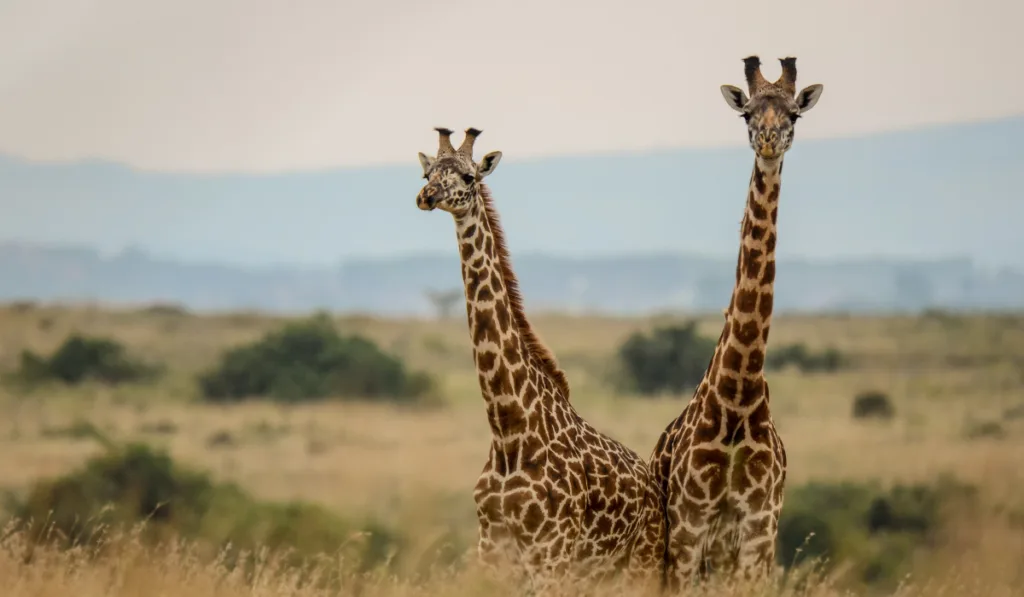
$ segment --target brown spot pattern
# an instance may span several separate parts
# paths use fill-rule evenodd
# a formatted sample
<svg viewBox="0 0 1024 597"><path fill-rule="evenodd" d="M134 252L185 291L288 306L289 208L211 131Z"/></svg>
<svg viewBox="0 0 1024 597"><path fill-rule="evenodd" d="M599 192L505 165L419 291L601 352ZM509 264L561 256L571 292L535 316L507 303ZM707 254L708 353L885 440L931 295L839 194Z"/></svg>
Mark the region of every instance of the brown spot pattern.
<svg viewBox="0 0 1024 597"><path fill-rule="evenodd" d="M665 518L660 490L648 465L638 454L601 433L578 415L569 400L569 384L550 351L545 347L528 323L497 215L485 186L476 182L478 194L456 218L463 278L466 287L468 328L492 437L488 458L474 490L479 526L478 554L480 562L495 573L505 570L522 576L539 595L571 575L575 582L591 581L622 573L631 584L660 585L664 566ZM750 295L751 309L756 309L757 292Z"/></svg>
<svg viewBox="0 0 1024 597"><path fill-rule="evenodd" d="M675 593L696 578L713 573L738 574L745 577L769 573L773 565L778 516L781 510L786 468L786 452L773 424L768 406L768 386L763 373L774 300L776 230L781 168L761 167L758 161L751 176L736 268L736 284L726 314L726 320L712 360L691 401L661 435L648 462L664 498L666 521L666 588Z"/></svg>

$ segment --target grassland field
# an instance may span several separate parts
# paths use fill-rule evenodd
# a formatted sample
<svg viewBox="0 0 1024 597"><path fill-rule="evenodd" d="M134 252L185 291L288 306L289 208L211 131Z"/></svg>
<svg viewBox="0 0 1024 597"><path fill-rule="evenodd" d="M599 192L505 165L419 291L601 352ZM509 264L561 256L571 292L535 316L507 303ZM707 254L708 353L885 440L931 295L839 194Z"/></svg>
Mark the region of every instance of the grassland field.
<svg viewBox="0 0 1024 597"><path fill-rule="evenodd" d="M174 459L241 486L263 499L309 501L347 516L391 519L425 543L451 526L470 537L475 530L471 490L486 456L489 436L463 317L447 321L344 316L335 318L341 331L361 334L438 380L438 407L395 407L341 399L287 407L262 400L234 405L205 405L198 398L194 376L214 364L224 349L257 339L287 318L247 313L198 315L168 309L72 307L19 304L0 307L0 372L13 370L23 349L49 353L72 332L115 338L143 358L166 365L166 373L154 384L55 386L25 394L5 385L0 391L0 487L19 493L40 479L67 473L103 449L94 440L68 431L85 421L120 441L141 441L167 450ZM778 315L772 325L771 347L802 342L811 349L837 348L851 364L837 372L807 374L791 368L770 373L773 417L789 453L789 487L815 482L874 481L884 484L926 482L946 474L976 486L995 512L1007 504L1024 505L1024 314L935 314L915 316ZM155 552L126 540L121 560L94 560L79 552L42 552L30 566L16 557L17 533L0 534L0 595L169 595L314 595L314 588L296 588L288 572L269 569L256 585L190 557L186 546ZM568 373L575 408L593 424L647 457L660 431L681 409L689 395L650 398L620 394L612 383L618 345L632 333L682 316L628 318L535 314L532 323ZM952 514L942 541L930 550L899 595L1024 595L1024 531L997 517ZM432 595L483 594L469 571L415 583L384 579L359 589L365 595ZM850 414L854 395L874 389L892 396L896 417L885 422L855 420ZM816 580L782 592L827 596L843 594L828 582ZM700 331L716 339L723 321L720 313L700 317Z"/></svg>

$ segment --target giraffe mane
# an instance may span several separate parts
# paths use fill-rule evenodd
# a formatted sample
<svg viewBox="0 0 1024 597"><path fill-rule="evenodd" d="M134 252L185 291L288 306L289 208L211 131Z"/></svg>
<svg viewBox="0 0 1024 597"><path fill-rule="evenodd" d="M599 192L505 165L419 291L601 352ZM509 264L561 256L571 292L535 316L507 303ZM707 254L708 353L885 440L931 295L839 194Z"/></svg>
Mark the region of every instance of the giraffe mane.
<svg viewBox="0 0 1024 597"><path fill-rule="evenodd" d="M541 369L554 383L557 389L562 392L567 401L569 397L569 384L564 372L559 366L553 353L541 340L528 321L522 301L517 278L511 266L511 261L500 220L488 187L481 182L477 184L483 202L485 215L493 237L501 274L505 285L514 323L526 345L529 355L535 359Z"/></svg>

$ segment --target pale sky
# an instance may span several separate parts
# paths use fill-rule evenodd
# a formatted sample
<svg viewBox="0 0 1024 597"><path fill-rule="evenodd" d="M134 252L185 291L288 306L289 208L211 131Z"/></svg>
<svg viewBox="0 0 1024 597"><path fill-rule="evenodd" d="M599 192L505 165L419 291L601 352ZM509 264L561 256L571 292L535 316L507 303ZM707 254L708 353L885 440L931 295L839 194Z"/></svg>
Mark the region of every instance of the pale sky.
<svg viewBox="0 0 1024 597"><path fill-rule="evenodd" d="M724 103L717 87L724 83L743 85L741 58L759 53L769 80L779 75L778 57L797 56L800 87L823 82L823 98L799 125L800 138L842 136L1024 113L1024 44L1020 32L1024 7L1022 0L742 0L697 2L638 0L397 1L393 0L0 0L0 152L39 160L110 159L147 169L186 171L272 171L415 161L416 152L436 150L435 126L483 128L479 151L502 149L507 159L614 150L743 144L746 136L737 116Z"/></svg>

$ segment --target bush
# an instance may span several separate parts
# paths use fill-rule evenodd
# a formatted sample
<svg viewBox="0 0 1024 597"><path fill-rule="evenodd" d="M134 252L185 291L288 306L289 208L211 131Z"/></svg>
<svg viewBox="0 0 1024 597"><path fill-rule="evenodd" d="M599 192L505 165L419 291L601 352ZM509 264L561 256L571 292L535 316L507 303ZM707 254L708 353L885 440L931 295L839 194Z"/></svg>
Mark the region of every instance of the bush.
<svg viewBox="0 0 1024 597"><path fill-rule="evenodd" d="M123 345L111 339L91 337L73 334L48 357L42 357L28 350L22 351L20 366L15 376L25 382L57 381L68 384L79 384L90 380L114 385L127 382L146 381L156 377L160 371L160 367L130 357Z"/></svg>
<svg viewBox="0 0 1024 597"><path fill-rule="evenodd" d="M808 349L803 343L767 349L765 365L766 369L775 370L784 369L789 366L795 366L803 373L823 372L833 372L842 368L846 364L843 356L837 349L829 348L816 353Z"/></svg>
<svg viewBox="0 0 1024 597"><path fill-rule="evenodd" d="M67 425L55 427L45 426L40 429L40 435L43 437L56 439L61 438L73 440L96 439L102 435L99 429L91 422L84 419L77 419Z"/></svg>
<svg viewBox="0 0 1024 597"><path fill-rule="evenodd" d="M423 396L431 389L431 380L422 373L410 372L400 360L383 352L372 341L357 335L343 336L338 334L329 318L323 315L287 325L279 331L271 332L255 343L230 350L224 354L218 367L198 377L201 393L208 400L214 402L233 402L252 397L268 397L279 401L290 402L334 396L385 399L407 403Z"/></svg>
<svg viewBox="0 0 1024 597"><path fill-rule="evenodd" d="M823 558L840 559L851 555L843 544L843 539L851 536L858 525L858 512L866 512L871 500L872 488L849 483L835 484L812 483L787 490L778 532L777 559L781 565L788 567Z"/></svg>
<svg viewBox="0 0 1024 597"><path fill-rule="evenodd" d="M692 388L699 383L707 369L713 354L716 342L698 334L695 322L680 326L665 326L654 329L649 336L638 332L629 337L619 348L618 355L623 368L626 385L632 390L645 395L651 395L663 392L680 393Z"/></svg>
<svg viewBox="0 0 1024 597"><path fill-rule="evenodd" d="M997 421L983 421L979 422L972 422L967 424L964 434L965 438L969 440L990 439L1003 439L1006 435L1006 431L1003 425Z"/></svg>
<svg viewBox="0 0 1024 597"><path fill-rule="evenodd" d="M913 552L936 541L943 529L947 508L976 505L974 488L943 477L931 485L894 486L886 491L876 485L845 483L833 484L813 483L787 490L784 507L779 526L777 557L779 563L787 568L816 560L826 572L840 565L852 565L852 580L864 585L892 586L908 571Z"/></svg>
<svg viewBox="0 0 1024 597"><path fill-rule="evenodd" d="M190 314L187 307L179 304L169 303L156 303L140 309L140 312L147 315L167 317L186 317Z"/></svg>
<svg viewBox="0 0 1024 597"><path fill-rule="evenodd" d="M1002 417L1004 420L1009 421L1020 419L1024 419L1024 404L1019 404L1008 408L1004 410Z"/></svg>
<svg viewBox="0 0 1024 597"><path fill-rule="evenodd" d="M37 302L33 300L17 300L7 304L7 308L16 313L27 313L36 310L39 306Z"/></svg>
<svg viewBox="0 0 1024 597"><path fill-rule="evenodd" d="M13 504L13 513L37 541L55 541L62 547L101 544L105 534L146 523L142 530L142 540L152 543L180 538L195 540L210 547L213 553L227 548L229 557L235 557L243 550L261 548L293 550L293 561L324 553L335 553L342 549L352 550L345 554L364 568L382 564L401 544L396 534L389 528L372 521L357 528L320 507L302 503L278 503L257 501L236 485L213 482L206 474L179 466L166 454L140 444L109 446L107 453L89 460L81 469L56 479L37 483L27 497ZM356 533L369 533L367 540L358 546L350 540Z"/></svg>
<svg viewBox="0 0 1024 597"><path fill-rule="evenodd" d="M895 408L889 396L883 392L877 391L866 391L855 396L853 403L852 416L856 419L865 419L872 418L889 420L895 416Z"/></svg>

